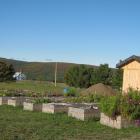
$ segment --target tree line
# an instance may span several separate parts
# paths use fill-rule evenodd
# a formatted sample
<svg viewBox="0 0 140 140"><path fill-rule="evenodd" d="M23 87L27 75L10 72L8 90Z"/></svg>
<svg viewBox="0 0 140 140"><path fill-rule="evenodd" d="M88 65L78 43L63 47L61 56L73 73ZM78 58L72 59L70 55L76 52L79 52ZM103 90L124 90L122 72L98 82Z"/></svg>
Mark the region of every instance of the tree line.
<svg viewBox="0 0 140 140"><path fill-rule="evenodd" d="M98 83L102 83L106 85L109 85L119 90L122 85L122 79L123 75L121 70L117 69L111 69L108 64L101 64L100 66L96 68L92 68L88 66L83 65L79 65L72 67L66 72L65 77L65 83L69 85L70 86L82 88L86 88L90 87L90 86ZM13 76L15 73L15 71L13 65L9 65L4 62L0 62L0 82L11 81L15 80L13 77Z"/></svg>
<svg viewBox="0 0 140 140"><path fill-rule="evenodd" d="M108 67L110 66L107 64L102 64L97 68L93 68L83 65L75 66L69 69L66 74L65 77L65 82L70 86L83 88L87 88L91 86L92 85L99 83L103 83L103 84L111 86L117 89L120 89L122 85L122 81L123 77L122 70L118 69L113 69Z"/></svg>

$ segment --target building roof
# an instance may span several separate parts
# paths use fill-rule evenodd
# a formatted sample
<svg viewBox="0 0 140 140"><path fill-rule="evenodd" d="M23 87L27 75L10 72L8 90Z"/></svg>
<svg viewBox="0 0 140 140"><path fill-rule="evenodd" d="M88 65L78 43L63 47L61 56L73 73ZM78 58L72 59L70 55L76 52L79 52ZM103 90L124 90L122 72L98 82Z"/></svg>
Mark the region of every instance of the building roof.
<svg viewBox="0 0 140 140"><path fill-rule="evenodd" d="M26 75L21 72L17 72L12 76L15 78L20 76L21 77L25 77Z"/></svg>
<svg viewBox="0 0 140 140"><path fill-rule="evenodd" d="M115 66L118 68L120 68L134 61L136 61L140 63L140 56L138 56L134 55L122 61L121 59L120 62Z"/></svg>

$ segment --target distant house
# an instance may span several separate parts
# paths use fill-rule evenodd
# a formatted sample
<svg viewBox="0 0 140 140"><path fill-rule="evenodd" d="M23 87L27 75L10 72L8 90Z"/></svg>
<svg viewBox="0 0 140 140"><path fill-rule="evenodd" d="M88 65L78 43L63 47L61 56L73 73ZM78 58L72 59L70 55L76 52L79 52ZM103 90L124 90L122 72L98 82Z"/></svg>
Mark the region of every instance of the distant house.
<svg viewBox="0 0 140 140"><path fill-rule="evenodd" d="M121 63L118 63L116 67L119 68L123 69L124 73L123 74L123 91L126 92L127 92L129 88L131 88L135 89L140 90L140 56L136 56L134 55L122 61L119 62Z"/></svg>
<svg viewBox="0 0 140 140"><path fill-rule="evenodd" d="M26 75L21 72L16 72L13 76L17 81L26 80Z"/></svg>

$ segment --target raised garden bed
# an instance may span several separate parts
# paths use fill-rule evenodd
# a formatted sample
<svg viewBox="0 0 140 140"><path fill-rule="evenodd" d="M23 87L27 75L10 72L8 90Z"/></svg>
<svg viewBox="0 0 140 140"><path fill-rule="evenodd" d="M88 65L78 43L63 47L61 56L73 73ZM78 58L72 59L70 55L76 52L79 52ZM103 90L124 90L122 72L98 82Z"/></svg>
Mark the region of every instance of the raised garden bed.
<svg viewBox="0 0 140 140"><path fill-rule="evenodd" d="M43 104L42 108L42 112L49 113L53 113L51 114L56 113L68 113L68 107L72 106L70 104L60 103L50 103L48 104Z"/></svg>
<svg viewBox="0 0 140 140"><path fill-rule="evenodd" d="M83 121L93 118L99 118L100 116L100 112L98 108L90 107L69 107L68 116L70 116L78 119Z"/></svg>
<svg viewBox="0 0 140 140"><path fill-rule="evenodd" d="M101 102L100 103L100 108L102 113L101 114L101 121L100 119L101 124L112 127L113 128L121 129L122 128L127 128L133 126L140 127L140 91L131 89L130 88L128 92L126 95L122 95L118 94L115 96L106 97L102 98Z"/></svg>
<svg viewBox="0 0 140 140"><path fill-rule="evenodd" d="M17 98L13 99L8 99L8 105L15 106L13 107L19 106L23 106L24 99L23 101L22 97L20 100L20 98Z"/></svg>
<svg viewBox="0 0 140 140"><path fill-rule="evenodd" d="M42 111L42 104L38 104L26 102L24 102L23 105L24 110L33 111Z"/></svg>
<svg viewBox="0 0 140 140"><path fill-rule="evenodd" d="M11 99L8 97L0 97L0 105L7 105L8 103L8 99Z"/></svg>
<svg viewBox="0 0 140 140"><path fill-rule="evenodd" d="M114 119L113 119L109 117L103 113L101 113L100 123L107 126L118 129L125 128L127 128L131 126L134 126L134 122L128 120L123 118L124 117L118 116Z"/></svg>

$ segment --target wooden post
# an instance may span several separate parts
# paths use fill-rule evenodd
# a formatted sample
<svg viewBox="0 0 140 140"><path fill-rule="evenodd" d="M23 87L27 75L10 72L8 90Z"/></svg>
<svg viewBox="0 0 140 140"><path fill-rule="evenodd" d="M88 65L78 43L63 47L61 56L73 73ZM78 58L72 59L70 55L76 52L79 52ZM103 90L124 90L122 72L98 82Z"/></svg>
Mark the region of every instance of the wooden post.
<svg viewBox="0 0 140 140"><path fill-rule="evenodd" d="M57 85L57 63L56 61L55 68L55 88Z"/></svg>

